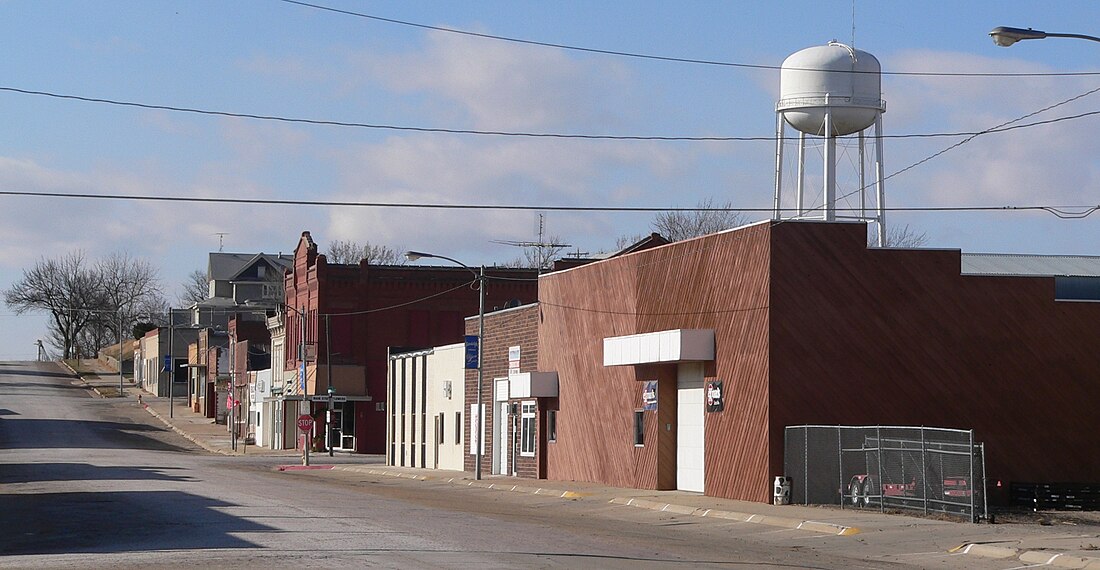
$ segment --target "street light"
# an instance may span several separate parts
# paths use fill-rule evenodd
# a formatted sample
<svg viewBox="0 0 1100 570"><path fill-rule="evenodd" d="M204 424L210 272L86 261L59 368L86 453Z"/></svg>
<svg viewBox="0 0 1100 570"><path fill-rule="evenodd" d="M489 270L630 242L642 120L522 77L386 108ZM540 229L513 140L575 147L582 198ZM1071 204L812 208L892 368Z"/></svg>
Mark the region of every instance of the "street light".
<svg viewBox="0 0 1100 570"><path fill-rule="evenodd" d="M1100 37L1079 34L1059 33L1044 32L1038 30L999 26L988 32L995 44L1002 47L1008 47L1021 40L1038 39L1042 39L1050 37L1074 38L1100 42Z"/></svg>
<svg viewBox="0 0 1100 570"><path fill-rule="evenodd" d="M453 258L446 256L414 251L407 251L404 255L408 261L413 262L422 258L436 258L450 261L470 271L477 280L479 293L479 313L477 361L476 407L478 418L477 427L477 442L475 446L475 480L480 480L482 476L482 450L484 443L482 434L483 430L484 418L482 389L483 383L483 355L485 283L485 269L483 264L480 268L480 274L465 264ZM475 426L471 426L471 436L473 436Z"/></svg>

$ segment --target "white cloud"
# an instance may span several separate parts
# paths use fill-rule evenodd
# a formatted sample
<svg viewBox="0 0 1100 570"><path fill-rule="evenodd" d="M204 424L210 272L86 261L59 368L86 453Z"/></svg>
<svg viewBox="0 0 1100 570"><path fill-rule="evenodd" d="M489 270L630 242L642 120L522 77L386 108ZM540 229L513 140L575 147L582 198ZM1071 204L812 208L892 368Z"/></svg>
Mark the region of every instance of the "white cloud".
<svg viewBox="0 0 1100 570"><path fill-rule="evenodd" d="M362 54L360 60L369 73L388 87L402 94L423 93L444 98L457 105L478 129L513 129L557 127L583 127L595 124L617 123L620 110L609 97L615 97L620 103L629 97L629 74L624 66L612 60L577 60L558 50L488 41L432 31L426 35L427 44L422 52L396 55Z"/></svg>
<svg viewBox="0 0 1100 570"><path fill-rule="evenodd" d="M980 136L904 174L888 184L888 196L903 196L887 202L895 204L993 206L1024 204L1095 204L1100 193L1100 166L1093 150L1097 120L1086 118ZM958 77L892 76L887 78L889 109L884 119L887 134L922 132L978 132L1016 119L1096 88L1087 79L1070 77ZM1051 68L1016 60L1004 60L957 53L926 51L905 52L892 58L890 68L902 71L989 72L1052 72ZM926 140L889 138L885 143L888 172L896 171L963 139L957 137ZM1100 97L1098 93L1013 124L1046 120L1093 110Z"/></svg>
<svg viewBox="0 0 1100 570"><path fill-rule="evenodd" d="M636 204L643 198L664 200L660 193L691 158L687 153L653 143L600 141L592 142L501 139L487 140L409 136L391 138L379 144L360 147L347 154L342 168L346 199L371 202L577 206L590 205ZM331 239L354 239L376 243L406 241L412 237L437 243L451 243L460 239L483 244L495 239L530 240L533 236L531 211L381 210L338 209L333 214ZM550 230L572 240L565 232L570 215L554 213L558 225ZM613 242L616 230L581 224L568 226L578 229L603 231Z"/></svg>

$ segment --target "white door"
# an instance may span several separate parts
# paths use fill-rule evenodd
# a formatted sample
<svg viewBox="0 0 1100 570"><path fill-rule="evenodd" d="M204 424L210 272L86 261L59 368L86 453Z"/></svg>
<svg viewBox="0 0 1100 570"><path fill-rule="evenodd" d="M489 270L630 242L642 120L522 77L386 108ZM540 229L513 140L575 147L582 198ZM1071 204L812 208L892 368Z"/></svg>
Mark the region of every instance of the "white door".
<svg viewBox="0 0 1100 570"><path fill-rule="evenodd" d="M681 363L678 370L677 403L677 490L704 492L704 407L703 364L691 363Z"/></svg>
<svg viewBox="0 0 1100 570"><path fill-rule="evenodd" d="M500 458L500 467L499 474L510 475L509 466L509 451L507 429L508 424L509 402L501 402L498 417L498 422L499 428L497 432L500 435L496 438L498 451L498 455Z"/></svg>

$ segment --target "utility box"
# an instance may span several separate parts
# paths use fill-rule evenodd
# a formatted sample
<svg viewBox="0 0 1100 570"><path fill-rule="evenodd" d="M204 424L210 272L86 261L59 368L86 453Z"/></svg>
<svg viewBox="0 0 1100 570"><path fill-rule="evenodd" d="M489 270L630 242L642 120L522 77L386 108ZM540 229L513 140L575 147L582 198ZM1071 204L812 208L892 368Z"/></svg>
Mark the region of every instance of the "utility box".
<svg viewBox="0 0 1100 570"><path fill-rule="evenodd" d="M774 481L773 490L773 505L790 505L791 489L792 481L790 477L780 476L776 476Z"/></svg>

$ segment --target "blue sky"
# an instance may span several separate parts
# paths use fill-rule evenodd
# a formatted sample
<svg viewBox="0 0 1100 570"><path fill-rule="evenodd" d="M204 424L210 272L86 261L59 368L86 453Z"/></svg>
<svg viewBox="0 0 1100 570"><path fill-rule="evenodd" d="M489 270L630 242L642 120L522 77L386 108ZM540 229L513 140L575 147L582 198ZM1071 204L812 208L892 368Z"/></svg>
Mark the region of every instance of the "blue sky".
<svg viewBox="0 0 1100 570"><path fill-rule="evenodd" d="M81 2L0 0L0 87L209 110L362 123L462 129L625 135L773 136L779 71L644 60L495 41L359 18L272 0L239 2L111 1ZM0 190L105 194L232 197L418 203L688 207L708 198L750 208L767 208L772 196L774 149L772 142L595 141L433 134L273 122L132 108L0 91ZM55 257L80 248L94 259L120 250L158 265L169 299L191 270L204 267L222 232L226 251L290 252L307 229L322 247L339 238L442 253L475 264L509 261L521 252L492 240L533 240L536 213L192 204L0 196L0 288L6 288L40 257ZM552 43L702 60L778 65L792 52L834 39L853 44L853 2L367 2L316 0L322 5L393 19ZM1100 70L1100 44L1055 38L996 48L986 34L997 24L1100 35L1100 5L1094 2L856 2L854 46L876 55L885 71L1050 73ZM887 203L893 207L1100 204L1100 167L1094 133L1100 118L1085 118L984 136L887 181ZM1100 76L1007 78L885 75L885 134L979 131L1099 87ZM927 233L929 246L980 252L1097 254L1100 214L1077 221L1034 212L892 213L889 220ZM585 252L610 249L619 235L648 233L651 214L548 212L548 231ZM32 358L45 326L42 317L16 317L0 306L0 359ZM899 171L960 139L890 139L884 145L886 173ZM1100 99L1097 93L1034 117L1040 120L1094 111Z"/></svg>

